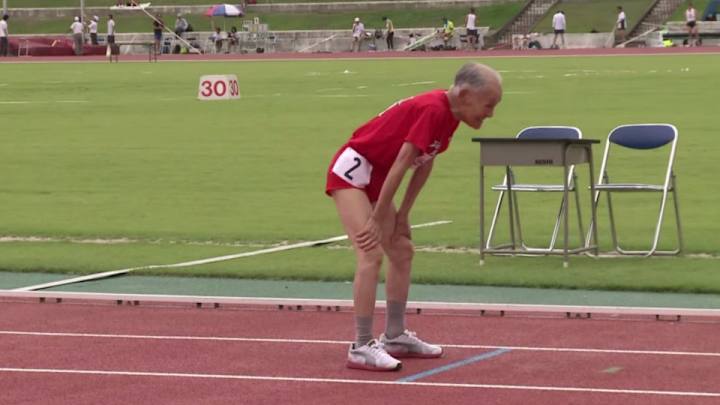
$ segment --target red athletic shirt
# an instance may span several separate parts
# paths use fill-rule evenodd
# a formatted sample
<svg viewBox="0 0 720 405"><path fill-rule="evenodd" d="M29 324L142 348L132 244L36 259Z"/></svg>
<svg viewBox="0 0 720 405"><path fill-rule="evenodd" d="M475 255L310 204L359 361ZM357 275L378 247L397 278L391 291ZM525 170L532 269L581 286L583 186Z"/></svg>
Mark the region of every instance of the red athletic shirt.
<svg viewBox="0 0 720 405"><path fill-rule="evenodd" d="M450 141L459 124L458 120L453 116L445 90L433 90L397 102L374 118L356 130L346 145L351 147L367 159L373 166L373 170L388 172L395 160L404 142L410 142L421 151L421 162L431 158L447 149Z"/></svg>

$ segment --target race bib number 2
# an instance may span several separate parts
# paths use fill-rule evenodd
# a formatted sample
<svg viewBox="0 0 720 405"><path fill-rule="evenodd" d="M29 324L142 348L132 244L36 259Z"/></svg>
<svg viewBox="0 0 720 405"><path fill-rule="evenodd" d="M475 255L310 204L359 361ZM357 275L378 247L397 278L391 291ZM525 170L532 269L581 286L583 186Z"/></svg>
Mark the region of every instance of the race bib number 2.
<svg viewBox="0 0 720 405"><path fill-rule="evenodd" d="M350 147L347 147L340 155L337 159L332 169L332 172L355 187L361 188L369 184L372 170L372 166L365 158Z"/></svg>

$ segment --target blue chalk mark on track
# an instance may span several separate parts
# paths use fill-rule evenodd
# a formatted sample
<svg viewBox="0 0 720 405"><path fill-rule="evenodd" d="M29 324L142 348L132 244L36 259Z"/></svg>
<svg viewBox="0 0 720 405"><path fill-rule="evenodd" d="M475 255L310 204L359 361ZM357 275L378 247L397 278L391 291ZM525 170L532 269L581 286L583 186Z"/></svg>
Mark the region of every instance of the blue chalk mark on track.
<svg viewBox="0 0 720 405"><path fill-rule="evenodd" d="M511 351L510 349L502 348L489 352L485 353L439 367L402 378L397 380L397 382L412 382L427 377L447 371L481 361L489 359Z"/></svg>

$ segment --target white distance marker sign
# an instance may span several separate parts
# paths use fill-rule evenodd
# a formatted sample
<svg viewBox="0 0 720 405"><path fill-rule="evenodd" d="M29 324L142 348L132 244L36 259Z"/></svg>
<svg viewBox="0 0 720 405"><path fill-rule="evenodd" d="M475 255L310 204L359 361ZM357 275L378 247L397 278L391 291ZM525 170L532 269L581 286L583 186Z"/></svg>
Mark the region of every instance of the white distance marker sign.
<svg viewBox="0 0 720 405"><path fill-rule="evenodd" d="M240 97L239 87L236 75L204 75L206 76L201 76L198 91L198 100L218 100L239 99Z"/></svg>

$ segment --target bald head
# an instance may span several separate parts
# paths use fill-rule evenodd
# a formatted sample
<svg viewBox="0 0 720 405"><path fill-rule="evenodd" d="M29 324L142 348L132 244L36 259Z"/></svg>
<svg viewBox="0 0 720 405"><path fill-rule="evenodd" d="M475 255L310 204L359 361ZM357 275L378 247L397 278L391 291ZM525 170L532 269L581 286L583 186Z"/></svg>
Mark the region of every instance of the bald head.
<svg viewBox="0 0 720 405"><path fill-rule="evenodd" d="M462 66L455 76L454 86L459 89L466 88L473 90L481 90L490 85L495 86L501 86L502 79L499 73L493 69L485 65L478 63L470 62Z"/></svg>

